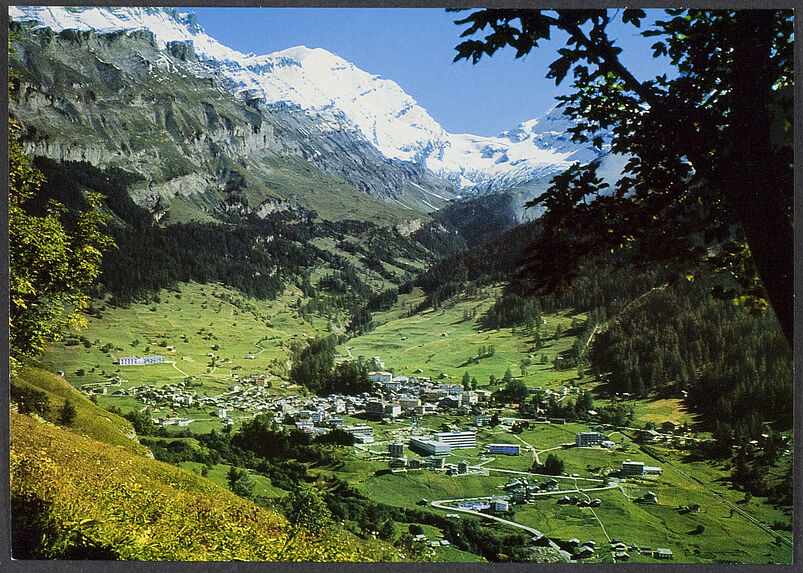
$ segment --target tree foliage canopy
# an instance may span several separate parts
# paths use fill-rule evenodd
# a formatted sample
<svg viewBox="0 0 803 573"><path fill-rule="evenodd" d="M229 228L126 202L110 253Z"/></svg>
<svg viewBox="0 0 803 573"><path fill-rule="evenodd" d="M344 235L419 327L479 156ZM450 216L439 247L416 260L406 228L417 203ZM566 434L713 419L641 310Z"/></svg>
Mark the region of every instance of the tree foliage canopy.
<svg viewBox="0 0 803 573"><path fill-rule="evenodd" d="M474 63L506 46L514 47L517 58L525 55L558 30L569 35L547 75L558 83L571 77L573 92L559 98L565 114L577 121L571 139L602 147L604 132L612 133L611 151L628 157L625 168L612 189L596 175L597 164L575 166L553 180L550 189L531 203L545 206L545 231L528 257L528 267L538 269L535 287L542 292L553 291L585 261L610 251L633 246L644 260L657 261L691 278L703 261L732 278L718 287L718 293L759 309L768 298L791 345L792 338L793 182L793 14L791 10L666 10L667 19L654 21L641 35L655 38L653 56L667 58L675 73L640 82L618 59L621 51L608 31L615 18L638 29L647 16L643 10L476 10L456 24L467 25L462 38L489 30L483 39L469 39L458 45L455 60L471 59Z"/></svg>
<svg viewBox="0 0 803 573"><path fill-rule="evenodd" d="M84 291L96 278L99 272L103 251L114 244L102 230L107 217L97 209L102 198L94 193L85 193L83 210L72 216L67 216L65 207L57 202L50 202L42 214L31 207L43 179L41 172L35 168L17 139L20 126L9 117L9 284L10 294L9 335L11 367L15 368L21 360L38 355L67 326L85 324L81 311L88 305L88 298ZM9 85L12 98L14 94L14 74Z"/></svg>

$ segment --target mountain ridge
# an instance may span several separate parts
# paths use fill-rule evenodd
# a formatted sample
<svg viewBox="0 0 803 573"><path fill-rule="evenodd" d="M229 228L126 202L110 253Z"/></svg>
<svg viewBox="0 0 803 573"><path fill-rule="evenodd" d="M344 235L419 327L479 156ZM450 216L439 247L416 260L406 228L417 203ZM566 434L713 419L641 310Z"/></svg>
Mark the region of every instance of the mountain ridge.
<svg viewBox="0 0 803 573"><path fill-rule="evenodd" d="M576 161L587 162L595 159L608 149L607 137L601 150L571 142L565 130L571 121L554 108L539 118L525 122L494 137L448 133L395 82L359 69L353 64L321 48L294 47L266 55L243 54L221 44L204 32L191 13L180 13L172 9L130 8L107 9L103 8L73 9L62 7L10 7L10 17L16 20L36 20L56 31L72 28L108 32L146 28L151 31L157 44L162 48L177 43L192 43L192 49L205 73L225 82L232 91L267 104L296 106L321 125L337 130L351 127L388 159L414 163L425 167L469 194L494 192L529 181L551 177Z"/></svg>

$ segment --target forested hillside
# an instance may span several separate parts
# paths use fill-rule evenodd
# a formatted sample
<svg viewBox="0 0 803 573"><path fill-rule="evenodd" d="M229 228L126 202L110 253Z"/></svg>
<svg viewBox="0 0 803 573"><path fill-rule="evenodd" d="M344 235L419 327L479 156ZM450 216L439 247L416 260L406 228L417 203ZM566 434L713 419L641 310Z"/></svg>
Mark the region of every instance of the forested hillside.
<svg viewBox="0 0 803 573"><path fill-rule="evenodd" d="M69 218L86 207L85 192L90 189L103 194L105 207L113 216L108 229L117 246L104 257L98 294L110 294L112 304L124 304L179 282L220 282L260 298L274 298L289 284L302 284L306 294L314 299L315 289L309 282L309 273L316 267L325 267L330 275L322 282L321 296L327 292L345 294L345 285L338 286L338 276L350 281L356 297L362 299L371 291L361 284L368 279L398 283L437 255L417 240L417 236L438 236L445 233L431 223L418 231L421 235L404 235L394 229L360 221L327 221L304 209L279 211L266 216L231 214L221 222L157 223L150 212L134 203L128 193L130 186L142 178L116 168L101 170L86 162L59 162L39 157L34 165L44 173L45 181L37 198L26 206L32 212L43 212L51 199L62 203L68 210L64 217ZM346 309L361 305L347 297L338 302ZM316 247L315 239L329 242L330 248Z"/></svg>

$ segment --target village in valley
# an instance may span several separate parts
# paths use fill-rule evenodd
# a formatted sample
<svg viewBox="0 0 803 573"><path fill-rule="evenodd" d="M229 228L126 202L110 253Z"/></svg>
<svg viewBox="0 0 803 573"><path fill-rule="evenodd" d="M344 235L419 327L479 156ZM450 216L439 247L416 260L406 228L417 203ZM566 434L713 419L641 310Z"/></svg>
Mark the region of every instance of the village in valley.
<svg viewBox="0 0 803 573"><path fill-rule="evenodd" d="M337 429L352 436L354 457L381 464L386 470L377 470L391 478L421 472L436 472L454 479L486 478L486 485L477 495L443 499L415 499L406 501L443 510L451 520L467 514L510 525L531 535L532 543L565 561L595 559L604 545L604 554L615 561L626 561L634 554L660 560L673 559L673 548L648 544L637 537L622 539L609 535L600 516L607 505L623 503L658 506L662 501L662 466L637 445L662 444L680 449L706 445L691 435L690 427L669 421L649 429L603 423L593 408L583 413L582 419L570 422L539 409L531 419L516 417L518 404L495 404L491 391L418 374L406 375L389 372L379 357L357 359L368 368L374 391L355 395L314 396L290 386L280 393L274 385L286 384L267 373L244 373L242 367L232 367L229 389L214 395L205 394L189 375L177 383L124 386L126 370L169 364L185 375L177 363L161 356L118 358L116 364L127 368L106 382L84 384L81 388L89 397L101 395L108 399L135 398L157 427L186 427L199 422L215 422L226 432L242 420L267 413L275 422L317 437ZM557 508L571 506L591 514L600 526L595 539L561 538L537 525L537 516L527 508L544 509L545 502ZM558 402L581 393L580 387L568 384L553 389L529 388L529 395ZM672 488L673 511L681 515L705 511L702 503L679 500L676 486ZM449 540L418 534L414 538L432 551L450 546ZM565 468L561 457L572 460Z"/></svg>

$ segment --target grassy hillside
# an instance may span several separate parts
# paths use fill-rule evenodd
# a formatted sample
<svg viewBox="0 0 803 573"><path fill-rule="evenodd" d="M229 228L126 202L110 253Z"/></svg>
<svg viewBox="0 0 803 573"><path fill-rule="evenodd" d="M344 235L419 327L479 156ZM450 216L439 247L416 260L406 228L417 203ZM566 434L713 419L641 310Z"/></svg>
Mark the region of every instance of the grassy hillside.
<svg viewBox="0 0 803 573"><path fill-rule="evenodd" d="M14 546L15 556L20 558L162 560L293 560L314 561L399 560L400 556L392 547L376 542L366 542L339 530L326 531L316 538L301 533L284 548L292 530L281 516L244 500L196 474L134 454L123 448L100 442L11 411L10 464Z"/></svg>
<svg viewBox="0 0 803 573"><path fill-rule="evenodd" d="M241 295L235 290L220 286L187 283L172 291L161 291L157 296L159 302L135 303L126 308L97 305L98 313L88 318L88 327L68 334L63 341L52 345L41 359L43 365L52 371L63 370L67 379L73 386L99 389L106 385L107 393L97 395L98 404L103 407L114 405L125 411L142 408L142 404L130 396L112 396L116 390L133 386L175 384L189 376L194 378L198 395L216 395L227 390L238 381L233 377L262 373L269 374L273 391L280 394L299 391L284 381L290 344L326 331L326 320L312 315L304 321L294 308L301 291L289 290L277 301L262 301ZM123 356L146 356L163 355L167 363L145 366L119 366L113 362ZM221 428L204 410L182 409L176 413L197 419L200 431L208 432L212 427Z"/></svg>
<svg viewBox="0 0 803 573"><path fill-rule="evenodd" d="M487 385L491 374L500 380L509 367L514 377L521 377L528 387L555 387L578 377L576 370L557 371L552 364L557 355L571 348L575 338L570 331L573 318L582 322L586 316L558 314L546 316L539 328L545 346L537 349L530 332L519 329L482 330L477 321L493 304L497 295L501 293L501 287L494 287L472 296L460 295L437 310L428 309L410 316L408 311L424 300L418 288L410 295L399 297L399 303L393 310L375 316L374 323L382 323L369 333L347 341L341 348L341 354L357 358L360 354L369 358L377 356L398 374L412 375L420 370L419 374L435 378L445 373L452 381L460 382L465 372L476 378L480 386ZM475 360L482 346L494 346L494 355ZM532 361L523 375L521 368L522 359ZM558 325L564 334L555 341L554 334ZM540 363L543 356L547 356L547 364Z"/></svg>
<svg viewBox="0 0 803 573"><path fill-rule="evenodd" d="M120 447L132 453L149 456L150 451L138 443L130 422L95 405L81 393L68 384L63 378L45 370L26 366L20 371L18 377L12 381L13 393L20 392L23 401L33 392L42 392L47 399L48 406L44 412L40 411L41 416L50 423L57 423L60 411L68 400L75 409L75 418L69 425L72 431L112 445ZM13 396L12 403L18 402Z"/></svg>

